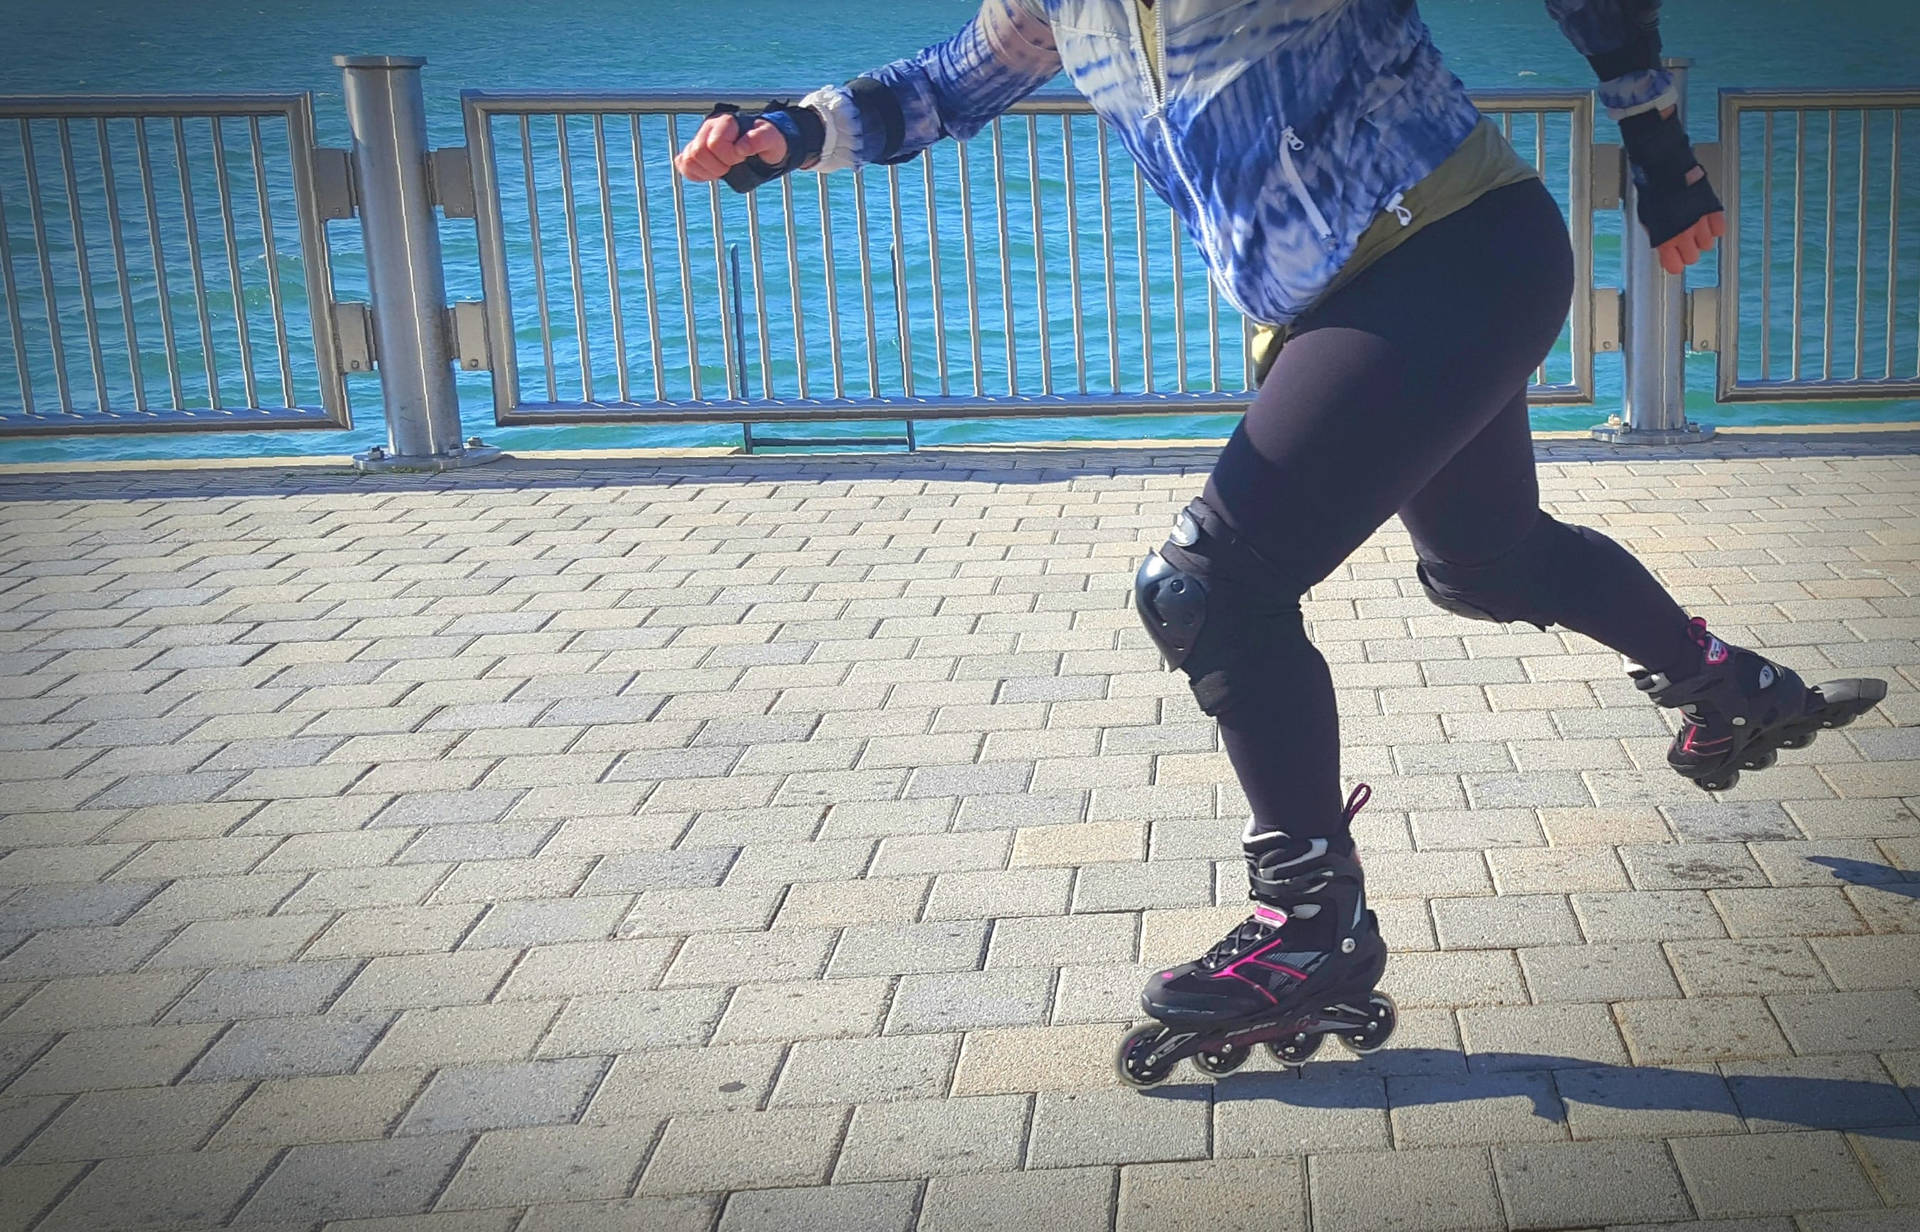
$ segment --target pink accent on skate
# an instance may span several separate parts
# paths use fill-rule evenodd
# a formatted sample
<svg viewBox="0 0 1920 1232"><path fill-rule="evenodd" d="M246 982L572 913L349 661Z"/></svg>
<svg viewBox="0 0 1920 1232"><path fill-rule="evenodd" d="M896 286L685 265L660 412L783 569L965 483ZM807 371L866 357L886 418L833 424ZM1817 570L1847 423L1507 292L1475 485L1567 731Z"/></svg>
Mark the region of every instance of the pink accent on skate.
<svg viewBox="0 0 1920 1232"><path fill-rule="evenodd" d="M1230 969L1217 974L1212 978L1231 978L1247 984L1258 992L1271 1003L1277 1004L1277 998L1259 983L1253 980L1235 973Z"/></svg>
<svg viewBox="0 0 1920 1232"><path fill-rule="evenodd" d="M1212 978L1234 978L1259 987L1257 983L1239 974L1237 969L1245 965L1251 965L1288 974L1302 980L1306 979L1305 974L1285 965L1256 961L1263 955L1283 944L1284 937L1277 937L1250 954L1227 965Z"/></svg>
<svg viewBox="0 0 1920 1232"><path fill-rule="evenodd" d="M1708 632L1704 618L1696 617L1689 621L1692 639L1702 648L1707 665L1717 665L1725 662L1730 655L1725 644Z"/></svg>
<svg viewBox="0 0 1920 1232"><path fill-rule="evenodd" d="M1288 920L1286 913L1276 908L1261 904L1256 904L1253 909L1253 915L1264 923L1277 927L1284 926Z"/></svg>
<svg viewBox="0 0 1920 1232"><path fill-rule="evenodd" d="M1348 798L1343 813L1343 821L1350 822L1371 798L1371 788L1366 782L1357 785Z"/></svg>

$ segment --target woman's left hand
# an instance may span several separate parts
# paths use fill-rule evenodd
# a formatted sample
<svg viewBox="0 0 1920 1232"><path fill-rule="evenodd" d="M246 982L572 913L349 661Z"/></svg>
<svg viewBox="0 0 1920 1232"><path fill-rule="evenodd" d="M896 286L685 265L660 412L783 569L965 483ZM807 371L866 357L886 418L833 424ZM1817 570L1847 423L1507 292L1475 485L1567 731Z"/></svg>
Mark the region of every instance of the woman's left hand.
<svg viewBox="0 0 1920 1232"><path fill-rule="evenodd" d="M1657 251L1662 268L1669 274L1680 274L1685 267L1697 263L1703 253L1711 250L1716 239L1724 235L1726 228L1724 211L1716 211L1702 217L1688 229L1657 246ZM1695 167L1688 177L1688 183L1697 183L1705 174L1701 168Z"/></svg>

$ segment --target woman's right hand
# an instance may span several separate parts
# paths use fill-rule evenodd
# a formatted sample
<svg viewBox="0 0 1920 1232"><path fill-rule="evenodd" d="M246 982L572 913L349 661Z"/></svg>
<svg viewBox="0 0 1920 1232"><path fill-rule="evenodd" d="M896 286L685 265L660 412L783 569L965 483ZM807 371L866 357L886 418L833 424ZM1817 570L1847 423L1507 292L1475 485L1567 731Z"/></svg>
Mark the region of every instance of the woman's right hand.
<svg viewBox="0 0 1920 1232"><path fill-rule="evenodd" d="M757 156L771 164L778 165L787 158L787 142L780 130L763 119L757 119L744 136L740 135L738 122L732 114L719 114L708 118L675 158L675 168L689 181L702 182L717 180L750 157Z"/></svg>

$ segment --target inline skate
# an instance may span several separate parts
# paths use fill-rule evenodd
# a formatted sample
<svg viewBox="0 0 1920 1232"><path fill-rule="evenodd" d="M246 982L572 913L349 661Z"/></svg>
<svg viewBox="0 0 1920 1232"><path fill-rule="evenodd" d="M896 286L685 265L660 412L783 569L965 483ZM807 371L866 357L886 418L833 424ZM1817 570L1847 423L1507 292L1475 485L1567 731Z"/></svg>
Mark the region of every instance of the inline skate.
<svg viewBox="0 0 1920 1232"><path fill-rule="evenodd" d="M1238 1069L1260 1044L1285 1066L1303 1066L1329 1034L1339 1036L1352 1051L1365 1055L1385 1045L1397 1022L1392 998L1375 991L1388 957L1373 911L1366 909L1362 868L1349 839L1296 839L1280 831L1243 838L1254 912L1197 960L1155 974L1142 994L1142 1007L1155 1021L1130 1033L1115 1058L1118 1076L1129 1085L1146 1088L1164 1080L1179 1061L1190 1057L1203 1072L1219 1077ZM1350 797L1343 818L1349 822L1371 793L1363 784Z"/></svg>
<svg viewBox="0 0 1920 1232"><path fill-rule="evenodd" d="M1657 705L1680 708L1683 722L1668 751L1667 761L1679 773L1711 793L1733 788L1742 770L1763 770L1775 764L1778 750L1807 747L1821 730L1845 726L1886 697L1887 683L1875 678L1842 679L1808 687L1795 672L1746 649L1728 645L1712 635L1701 618L1692 619L1689 631L1702 656L1700 670L1680 681L1629 663L1629 674Z"/></svg>

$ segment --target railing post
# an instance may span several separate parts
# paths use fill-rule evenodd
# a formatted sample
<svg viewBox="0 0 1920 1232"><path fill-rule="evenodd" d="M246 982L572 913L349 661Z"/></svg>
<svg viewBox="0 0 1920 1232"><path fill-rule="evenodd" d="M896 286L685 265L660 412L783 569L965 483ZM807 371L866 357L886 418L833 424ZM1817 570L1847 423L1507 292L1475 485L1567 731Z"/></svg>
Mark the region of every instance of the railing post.
<svg viewBox="0 0 1920 1232"><path fill-rule="evenodd" d="M380 377L389 438L388 450L372 449L354 459L361 470L427 469L444 470L494 460L500 453L474 440L463 443L449 337L447 301L437 221L430 189L424 99L420 70L426 61L419 57L336 56L333 61L344 72L344 98L352 135L352 166L367 263L377 371Z"/></svg>
<svg viewBox="0 0 1920 1232"><path fill-rule="evenodd" d="M1637 214L1637 189L1630 174L1626 176L1621 197L1624 225L1623 275L1626 322L1623 352L1625 366L1622 414L1591 430L1594 438L1617 444L1668 444L1700 442L1712 438L1713 428L1687 421L1685 409L1686 353L1687 348L1685 274L1666 274ZM1662 64L1672 73L1681 117L1685 119L1686 82L1690 59L1666 59ZM1729 192L1729 185L1715 185L1721 193Z"/></svg>

